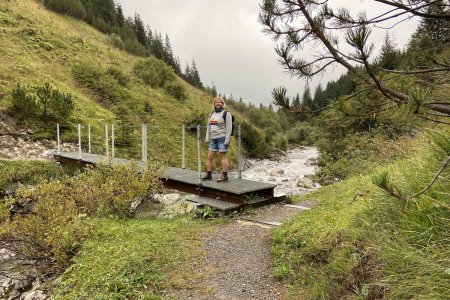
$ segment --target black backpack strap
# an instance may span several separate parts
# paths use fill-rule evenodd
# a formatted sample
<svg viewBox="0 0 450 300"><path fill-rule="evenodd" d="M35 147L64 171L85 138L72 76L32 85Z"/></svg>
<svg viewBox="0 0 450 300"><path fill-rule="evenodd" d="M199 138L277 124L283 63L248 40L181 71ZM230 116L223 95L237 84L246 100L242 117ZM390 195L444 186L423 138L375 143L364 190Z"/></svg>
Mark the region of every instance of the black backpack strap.
<svg viewBox="0 0 450 300"><path fill-rule="evenodd" d="M224 110L223 115L224 122L226 123L226 118L227 112L228 111Z"/></svg>

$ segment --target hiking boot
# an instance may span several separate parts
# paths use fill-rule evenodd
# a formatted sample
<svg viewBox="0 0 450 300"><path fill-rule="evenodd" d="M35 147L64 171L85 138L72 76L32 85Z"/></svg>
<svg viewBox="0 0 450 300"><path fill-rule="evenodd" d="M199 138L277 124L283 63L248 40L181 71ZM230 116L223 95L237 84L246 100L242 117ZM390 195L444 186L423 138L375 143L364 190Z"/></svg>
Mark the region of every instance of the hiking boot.
<svg viewBox="0 0 450 300"><path fill-rule="evenodd" d="M228 181L228 177L227 172L222 172L221 176L218 180L217 178L217 182L226 182Z"/></svg>
<svg viewBox="0 0 450 300"><path fill-rule="evenodd" d="M202 180L212 180L212 171L207 171L206 173L202 178Z"/></svg>

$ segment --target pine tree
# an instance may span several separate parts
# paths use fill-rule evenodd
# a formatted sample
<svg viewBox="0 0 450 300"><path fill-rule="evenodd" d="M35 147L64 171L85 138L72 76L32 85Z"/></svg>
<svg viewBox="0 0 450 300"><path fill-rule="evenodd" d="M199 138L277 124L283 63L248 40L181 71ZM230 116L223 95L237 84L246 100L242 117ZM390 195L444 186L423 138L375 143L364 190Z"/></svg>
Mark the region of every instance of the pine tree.
<svg viewBox="0 0 450 300"><path fill-rule="evenodd" d="M313 110L313 102L310 91L310 89L308 83L305 87L305 90L302 99L302 103L304 107L306 107L307 110Z"/></svg>
<svg viewBox="0 0 450 300"><path fill-rule="evenodd" d="M137 40L141 45L146 46L147 46L147 35L144 24L139 14L135 14L133 25Z"/></svg>
<svg viewBox="0 0 450 300"><path fill-rule="evenodd" d="M379 61L378 66L384 69L393 70L397 68L400 64L402 59L402 53L400 50L396 49L396 46L392 39L389 35L389 33L386 33L383 44L380 51Z"/></svg>

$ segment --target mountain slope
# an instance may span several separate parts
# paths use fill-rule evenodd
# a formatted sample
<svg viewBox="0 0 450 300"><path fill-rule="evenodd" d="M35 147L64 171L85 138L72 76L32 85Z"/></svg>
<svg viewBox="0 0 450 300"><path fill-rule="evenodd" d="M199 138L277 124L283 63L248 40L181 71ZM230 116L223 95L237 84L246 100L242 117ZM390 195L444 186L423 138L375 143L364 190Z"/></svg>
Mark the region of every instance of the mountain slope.
<svg viewBox="0 0 450 300"><path fill-rule="evenodd" d="M131 55L114 47L110 38L84 23L67 16L62 16L48 10L39 1L26 0L0 3L0 55L2 63L0 65L0 108L11 108L11 93L17 83L34 86L41 85L48 82L59 91L72 94L75 98L75 109L72 116L63 123L73 126L77 123L93 124L93 135L98 137L98 144L103 146L103 124L108 123L118 123L122 116L120 106L125 106L130 114L127 121L134 127L131 148L136 148L130 153L129 149L124 149L122 153L137 158L139 143L139 124L144 123L156 126L149 129L149 155L173 163L181 163L181 124L199 113L205 116L210 109L211 95L201 90L195 89L179 78L175 79L186 91L187 99L183 101L177 100L159 88L153 88L143 83L133 72L133 65L144 58ZM123 103L105 104L102 100L102 95L75 79L74 72L78 66L87 66L101 73L105 73L112 69L124 76L128 82L124 88L126 99ZM195 167L196 147L196 134L188 134L187 149L189 162ZM54 135L55 124L51 122L37 124L46 128L47 136ZM74 127L64 133L63 140L74 141L75 131ZM150 111L144 112L145 105L150 107ZM103 151L100 146L98 151ZM28 126L31 122L25 122Z"/></svg>

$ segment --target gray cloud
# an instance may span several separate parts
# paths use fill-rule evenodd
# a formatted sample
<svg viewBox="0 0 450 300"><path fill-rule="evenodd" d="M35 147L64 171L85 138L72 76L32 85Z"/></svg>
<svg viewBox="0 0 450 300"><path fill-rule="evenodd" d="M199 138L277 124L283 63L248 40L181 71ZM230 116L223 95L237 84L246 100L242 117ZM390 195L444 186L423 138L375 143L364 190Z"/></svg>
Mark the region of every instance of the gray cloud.
<svg viewBox="0 0 450 300"><path fill-rule="evenodd" d="M306 83L304 79L292 78L284 72L274 51L275 43L270 37L262 33L262 26L257 22L260 0L230 0L226 1L216 0L192 0L188 1L174 0L119 0L127 17L139 13L146 24L150 25L152 29L169 35L174 53L180 58L183 70L187 62L195 60L203 82L208 85L215 84L219 92L239 97L256 104L262 103L268 105L271 101L271 91L274 87L282 85L286 86L291 97L298 93L302 95ZM416 26L417 20L399 25L394 33L400 46L405 45ZM382 11L384 5L376 5L371 1L357 1L353 0L351 9L355 12L365 10L372 15ZM314 79L310 83L312 88L321 83L323 87L328 81L337 79L343 72L343 68L337 67ZM373 40L379 48L386 30L375 30L373 34ZM349 1L339 0L331 0L333 6L348 5Z"/></svg>

